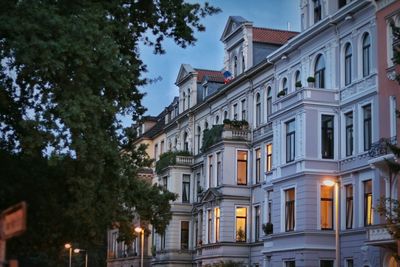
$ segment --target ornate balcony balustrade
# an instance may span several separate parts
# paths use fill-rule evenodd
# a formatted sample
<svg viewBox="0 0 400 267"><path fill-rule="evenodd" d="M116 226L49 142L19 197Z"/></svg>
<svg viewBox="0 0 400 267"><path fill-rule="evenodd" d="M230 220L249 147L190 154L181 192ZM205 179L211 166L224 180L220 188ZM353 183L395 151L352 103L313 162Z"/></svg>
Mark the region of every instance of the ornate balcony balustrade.
<svg viewBox="0 0 400 267"><path fill-rule="evenodd" d="M379 139L379 141L372 143L371 148L369 151L369 156L373 158L385 155L391 153L389 148L388 145L389 144L393 144L393 145L397 143L397 136L394 136L390 138L383 138Z"/></svg>

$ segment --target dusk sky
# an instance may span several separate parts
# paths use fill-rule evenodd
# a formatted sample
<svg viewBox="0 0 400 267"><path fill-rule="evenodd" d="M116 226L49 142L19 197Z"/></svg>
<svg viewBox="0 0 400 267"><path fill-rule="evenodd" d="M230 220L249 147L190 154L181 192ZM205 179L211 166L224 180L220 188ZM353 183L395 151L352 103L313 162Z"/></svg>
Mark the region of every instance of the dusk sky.
<svg viewBox="0 0 400 267"><path fill-rule="evenodd" d="M253 22L253 26L282 29L287 30L289 22L291 30L300 31L300 0L208 0L211 5L222 8L222 12L216 15L207 17L201 21L206 27L206 32L196 33L197 43L193 46L183 49L179 47L171 40L164 41L164 47L167 53L163 55L154 55L151 49L144 47L141 50L141 57L148 68L148 72L144 76L151 79L161 77L162 80L141 88L141 91L148 93L143 100L143 104L148 110L145 115L158 115L164 108L170 104L174 97L178 95L178 87L174 84L181 64L189 64L196 68L219 70L223 68L223 46L220 38L226 23L229 16L241 16L248 20Z"/></svg>

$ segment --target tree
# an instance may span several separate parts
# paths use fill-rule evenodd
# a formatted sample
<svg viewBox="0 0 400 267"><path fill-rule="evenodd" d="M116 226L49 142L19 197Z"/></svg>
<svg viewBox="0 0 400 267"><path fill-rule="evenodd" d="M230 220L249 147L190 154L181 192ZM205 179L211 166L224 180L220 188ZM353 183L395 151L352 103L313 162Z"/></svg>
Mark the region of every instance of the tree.
<svg viewBox="0 0 400 267"><path fill-rule="evenodd" d="M155 184L151 185L137 178L138 169L151 163L143 146L134 147L131 129L123 129L120 116L130 116L136 121L146 110L141 104L142 95L138 88L149 81L143 76L147 66L140 60L138 48L140 41L155 48L155 53L165 53L161 43L166 38L172 38L180 47L195 44L194 30L203 31L204 27L200 22L201 18L219 12L213 6L185 3L181 0L130 1L40 0L0 0L0 160L0 210L23 199L28 203L28 230L26 234L7 243L8 256L20 258L20 266L65 266L63 244L69 241L89 250L92 257L91 266L104 266L106 229L113 223L125 230L125 239L133 237L127 226L136 214L149 221L161 232L166 228L170 214L169 201L176 197Z"/></svg>

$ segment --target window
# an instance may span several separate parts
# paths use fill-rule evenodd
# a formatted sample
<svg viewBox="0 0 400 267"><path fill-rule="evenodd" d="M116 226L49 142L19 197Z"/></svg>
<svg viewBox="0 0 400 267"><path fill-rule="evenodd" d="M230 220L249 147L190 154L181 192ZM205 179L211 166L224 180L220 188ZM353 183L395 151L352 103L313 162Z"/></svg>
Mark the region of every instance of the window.
<svg viewBox="0 0 400 267"><path fill-rule="evenodd" d="M188 134L186 131L184 134L184 151L189 151L189 145Z"/></svg>
<svg viewBox="0 0 400 267"><path fill-rule="evenodd" d="M266 147L266 171L268 172L272 171L272 144L267 144Z"/></svg>
<svg viewBox="0 0 400 267"><path fill-rule="evenodd" d="M164 189L168 190L168 176L164 176L162 179L162 185Z"/></svg>
<svg viewBox="0 0 400 267"><path fill-rule="evenodd" d="M234 104L233 107L233 120L238 120L238 109L237 104Z"/></svg>
<svg viewBox="0 0 400 267"><path fill-rule="evenodd" d="M372 133L371 114L371 104L370 104L363 107L363 135L364 151L368 151L371 147L372 139Z"/></svg>
<svg viewBox="0 0 400 267"><path fill-rule="evenodd" d="M166 235L165 237L166 233L163 234L162 233L160 237L161 239L161 250L164 250L166 247Z"/></svg>
<svg viewBox="0 0 400 267"><path fill-rule="evenodd" d="M207 215L207 237L208 243L212 243L212 238L211 240L212 236L212 211L210 210L208 210Z"/></svg>
<svg viewBox="0 0 400 267"><path fill-rule="evenodd" d="M353 259L346 259L346 266L344 267L354 267L354 264Z"/></svg>
<svg viewBox="0 0 400 267"><path fill-rule="evenodd" d="M236 210L236 241L239 242L246 242L247 216L247 208L243 207L237 207Z"/></svg>
<svg viewBox="0 0 400 267"><path fill-rule="evenodd" d="M186 108L186 94L187 93L183 92L183 95L182 102L183 100L182 105L182 110L185 110Z"/></svg>
<svg viewBox="0 0 400 267"><path fill-rule="evenodd" d="M164 141L161 141L160 148L160 155L164 153Z"/></svg>
<svg viewBox="0 0 400 267"><path fill-rule="evenodd" d="M268 87L267 92L267 117L269 120L269 116L272 112L272 91L271 87Z"/></svg>
<svg viewBox="0 0 400 267"><path fill-rule="evenodd" d="M188 91L188 96L187 94L188 102L188 108L190 108L191 102L191 92L189 88Z"/></svg>
<svg viewBox="0 0 400 267"><path fill-rule="evenodd" d="M322 16L322 12L321 12L322 10L320 0L313 0L314 2L314 23L316 23L321 20Z"/></svg>
<svg viewBox="0 0 400 267"><path fill-rule="evenodd" d="M203 99L205 99L208 95L208 86L204 86L203 93Z"/></svg>
<svg viewBox="0 0 400 267"><path fill-rule="evenodd" d="M234 56L234 76L235 78L238 74L238 61L237 56Z"/></svg>
<svg viewBox="0 0 400 267"><path fill-rule="evenodd" d="M218 125L219 123L219 118L218 114L215 118L215 124Z"/></svg>
<svg viewBox="0 0 400 267"><path fill-rule="evenodd" d="M350 184L345 186L346 194L346 229L351 229L353 226L353 185Z"/></svg>
<svg viewBox="0 0 400 267"><path fill-rule="evenodd" d="M259 93L257 93L256 96L256 126L262 125L261 124L261 98Z"/></svg>
<svg viewBox="0 0 400 267"><path fill-rule="evenodd" d="M246 120L246 99L242 99L244 100L241 100L241 113L242 111L241 115L241 119L243 120Z"/></svg>
<svg viewBox="0 0 400 267"><path fill-rule="evenodd" d="M293 231L295 226L295 189L293 188L291 189L285 190L285 231Z"/></svg>
<svg viewBox="0 0 400 267"><path fill-rule="evenodd" d="M353 153L353 112L350 112L345 114L345 127L346 150L346 156L351 156Z"/></svg>
<svg viewBox="0 0 400 267"><path fill-rule="evenodd" d="M364 188L364 226L367 226L372 225L373 214L372 207L372 180L368 180L363 182Z"/></svg>
<svg viewBox="0 0 400 267"><path fill-rule="evenodd" d="M363 73L363 77L365 77L369 75L370 73L371 53L371 48L370 37L368 33L364 35L362 43L362 61Z"/></svg>
<svg viewBox="0 0 400 267"><path fill-rule="evenodd" d="M283 78L282 83L282 90L285 94L286 96L288 92L288 87L287 78Z"/></svg>
<svg viewBox="0 0 400 267"><path fill-rule="evenodd" d="M339 9L346 5L346 0L339 0L338 3L338 7Z"/></svg>
<svg viewBox="0 0 400 267"><path fill-rule="evenodd" d="M285 267L295 267L296 265L295 266L295 261L293 260L289 261L285 261L284 264L285 262Z"/></svg>
<svg viewBox="0 0 400 267"><path fill-rule="evenodd" d="M228 113L225 109L224 114L224 120L227 119L228 119Z"/></svg>
<svg viewBox="0 0 400 267"><path fill-rule="evenodd" d="M333 159L334 155L334 116L330 115L322 115L321 122L321 136L322 158L327 159Z"/></svg>
<svg viewBox="0 0 400 267"><path fill-rule="evenodd" d="M346 44L345 51L344 66L345 84L345 85L349 85L351 83L352 79L352 55L351 46L350 44Z"/></svg>
<svg viewBox="0 0 400 267"><path fill-rule="evenodd" d="M254 223L255 231L254 229L255 237L255 241L258 241L260 237L260 206L255 206L254 210L255 216Z"/></svg>
<svg viewBox="0 0 400 267"><path fill-rule="evenodd" d="M213 157L211 154L208 158L208 186L209 188L213 186Z"/></svg>
<svg viewBox="0 0 400 267"><path fill-rule="evenodd" d="M181 221L181 250L186 250L188 249L189 239L189 222L187 221Z"/></svg>
<svg viewBox="0 0 400 267"><path fill-rule="evenodd" d="M295 73L294 78L294 87L296 87L296 83L299 83L297 82L301 83L300 71L298 69Z"/></svg>
<svg viewBox="0 0 400 267"><path fill-rule="evenodd" d="M255 168L256 166L255 173L256 183L260 183L261 171L261 149L259 148L255 150L255 156L256 154L255 161Z"/></svg>
<svg viewBox="0 0 400 267"><path fill-rule="evenodd" d="M237 150L237 184L240 185L247 185L247 164L248 152L239 150L238 152Z"/></svg>
<svg viewBox="0 0 400 267"><path fill-rule="evenodd" d="M315 66L315 72L314 76L315 80L315 86L318 88L325 88L325 64L324 59L322 55L318 55Z"/></svg>
<svg viewBox="0 0 400 267"><path fill-rule="evenodd" d="M197 145L198 153L200 153L201 149L201 128L199 125L197 128Z"/></svg>
<svg viewBox="0 0 400 267"><path fill-rule="evenodd" d="M217 154L217 186L221 185L222 183L222 154L223 153L219 152Z"/></svg>
<svg viewBox="0 0 400 267"><path fill-rule="evenodd" d="M320 263L320 267L334 267L334 260L321 260Z"/></svg>
<svg viewBox="0 0 400 267"><path fill-rule="evenodd" d="M158 144L155 144L154 149L154 157L157 161L158 155Z"/></svg>
<svg viewBox="0 0 400 267"><path fill-rule="evenodd" d="M182 179L182 202L185 203L189 203L190 201L190 175L184 174Z"/></svg>
<svg viewBox="0 0 400 267"><path fill-rule="evenodd" d="M200 175L201 175L200 173L196 173L196 188L197 192L196 190L197 194L198 194L202 192L202 190L200 182Z"/></svg>
<svg viewBox="0 0 400 267"><path fill-rule="evenodd" d="M198 243L198 236L199 232L198 219L197 214L194 218L194 222L193 220L194 226L194 232L195 230L194 239L194 246L192 247L197 247Z"/></svg>
<svg viewBox="0 0 400 267"><path fill-rule="evenodd" d="M273 202L272 201L272 196L273 192L272 190L267 192L268 196L267 194L268 200L268 216L267 221L268 223L272 223L272 206Z"/></svg>
<svg viewBox="0 0 400 267"><path fill-rule="evenodd" d="M333 228L333 193L334 187L330 186L321 186L321 198L320 202L321 228L323 230L332 230Z"/></svg>
<svg viewBox="0 0 400 267"><path fill-rule="evenodd" d="M219 208L215 208L215 242L219 242L220 236L220 210Z"/></svg>
<svg viewBox="0 0 400 267"><path fill-rule="evenodd" d="M242 74L245 70L245 57L243 53L242 56Z"/></svg>
<svg viewBox="0 0 400 267"><path fill-rule="evenodd" d="M292 120L286 123L286 162L290 162L294 161L295 155L295 120Z"/></svg>

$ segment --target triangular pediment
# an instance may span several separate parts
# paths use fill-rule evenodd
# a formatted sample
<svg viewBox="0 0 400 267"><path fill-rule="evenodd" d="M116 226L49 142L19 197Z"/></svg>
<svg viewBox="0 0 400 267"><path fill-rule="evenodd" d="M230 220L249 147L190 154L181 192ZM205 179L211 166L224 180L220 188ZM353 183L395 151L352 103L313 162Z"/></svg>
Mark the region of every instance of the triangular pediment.
<svg viewBox="0 0 400 267"><path fill-rule="evenodd" d="M178 73L177 79L176 80L176 84L177 84L184 79L190 74L196 71L190 66L192 65L186 64L182 64Z"/></svg>
<svg viewBox="0 0 400 267"><path fill-rule="evenodd" d="M213 188L209 188L204 194L201 200L201 202L212 202L216 200L221 194L217 189Z"/></svg>
<svg viewBox="0 0 400 267"><path fill-rule="evenodd" d="M251 22L240 16L230 16L226 24L222 35L220 40L222 41L238 29L243 24L247 23L251 23Z"/></svg>

